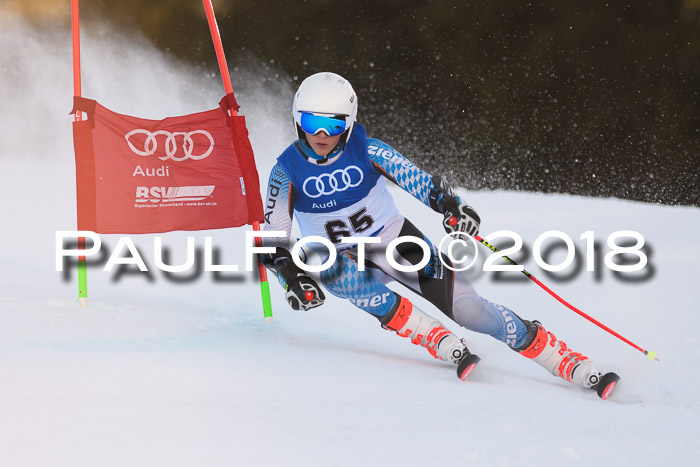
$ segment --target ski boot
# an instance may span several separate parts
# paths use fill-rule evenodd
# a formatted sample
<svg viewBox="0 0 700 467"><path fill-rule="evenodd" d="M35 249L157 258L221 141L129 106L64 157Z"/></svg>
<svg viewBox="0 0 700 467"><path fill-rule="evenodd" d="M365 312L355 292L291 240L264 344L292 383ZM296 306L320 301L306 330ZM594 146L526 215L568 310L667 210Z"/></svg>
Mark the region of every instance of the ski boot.
<svg viewBox="0 0 700 467"><path fill-rule="evenodd" d="M547 331L538 321L532 321L522 320L529 330L524 345L515 350L525 357L529 358L543 367L552 374L560 377L583 389L597 389L602 375L594 366L587 357L569 348L565 342L558 340L552 333Z"/></svg>
<svg viewBox="0 0 700 467"><path fill-rule="evenodd" d="M396 310L388 315L388 322L383 323L383 327L396 332L399 336L410 338L412 343L426 348L433 357L445 361L451 361L458 365L458 376L462 379L466 379L480 359L468 350L464 342L443 326L441 322L431 317L415 306L406 298L401 297Z"/></svg>

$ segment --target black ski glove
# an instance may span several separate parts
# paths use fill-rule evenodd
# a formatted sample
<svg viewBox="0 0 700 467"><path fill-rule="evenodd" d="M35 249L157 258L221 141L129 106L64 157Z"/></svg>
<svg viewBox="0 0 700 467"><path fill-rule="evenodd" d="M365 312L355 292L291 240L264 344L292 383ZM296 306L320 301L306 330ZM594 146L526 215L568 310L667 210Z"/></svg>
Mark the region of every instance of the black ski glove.
<svg viewBox="0 0 700 467"><path fill-rule="evenodd" d="M286 291L285 298L294 310L299 310L301 309L305 311L322 305L325 299L325 295L321 289L312 278L300 273L286 283Z"/></svg>
<svg viewBox="0 0 700 467"><path fill-rule="evenodd" d="M456 232L464 232L472 236L477 234L479 230L480 218L474 209L465 203L456 195L448 182L438 175L432 177L432 187L429 194L429 205L436 211L444 214L443 226L448 234Z"/></svg>
<svg viewBox="0 0 700 467"><path fill-rule="evenodd" d="M474 208L464 203L458 196L446 201L446 208L444 212L443 226L447 233L462 232L466 233L472 237L478 234L480 223L480 218Z"/></svg>
<svg viewBox="0 0 700 467"><path fill-rule="evenodd" d="M285 298L290 305L295 310L308 310L322 305L325 299L324 293L314 280L306 275L302 269L295 265L288 250L277 246L275 254L268 253L262 256L262 260L265 265L276 273L280 282L285 287Z"/></svg>

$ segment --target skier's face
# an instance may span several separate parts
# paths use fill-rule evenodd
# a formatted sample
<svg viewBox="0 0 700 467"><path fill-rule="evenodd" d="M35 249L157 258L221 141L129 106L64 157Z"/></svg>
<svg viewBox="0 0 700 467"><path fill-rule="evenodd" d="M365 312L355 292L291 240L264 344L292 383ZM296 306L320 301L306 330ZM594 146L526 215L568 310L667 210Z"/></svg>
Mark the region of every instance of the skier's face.
<svg viewBox="0 0 700 467"><path fill-rule="evenodd" d="M329 136L324 132L322 131L314 135L306 133L306 138L310 146L318 156L327 156L337 145L340 139L341 135L333 136Z"/></svg>

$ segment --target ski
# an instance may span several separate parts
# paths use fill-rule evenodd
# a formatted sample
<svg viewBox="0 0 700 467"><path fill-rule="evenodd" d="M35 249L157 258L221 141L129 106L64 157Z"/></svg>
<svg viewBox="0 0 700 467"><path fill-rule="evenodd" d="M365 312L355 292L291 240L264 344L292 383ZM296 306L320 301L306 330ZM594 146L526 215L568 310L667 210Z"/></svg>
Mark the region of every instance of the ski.
<svg viewBox="0 0 700 467"><path fill-rule="evenodd" d="M459 361L457 368L457 373L458 377L462 380L466 380L476 365L480 360L478 356L474 354L468 354Z"/></svg>
<svg viewBox="0 0 700 467"><path fill-rule="evenodd" d="M613 372L609 372L601 376L597 384L591 387L591 389L596 391L598 396L603 400L607 400L611 395L620 379L620 376ZM480 358L474 354L468 354L459 361L457 368L457 375L462 381L466 380L479 362Z"/></svg>
<svg viewBox="0 0 700 467"><path fill-rule="evenodd" d="M605 374L601 377L599 382L595 388L597 394L601 399L606 400L610 397L620 379L620 376L613 372L610 372Z"/></svg>

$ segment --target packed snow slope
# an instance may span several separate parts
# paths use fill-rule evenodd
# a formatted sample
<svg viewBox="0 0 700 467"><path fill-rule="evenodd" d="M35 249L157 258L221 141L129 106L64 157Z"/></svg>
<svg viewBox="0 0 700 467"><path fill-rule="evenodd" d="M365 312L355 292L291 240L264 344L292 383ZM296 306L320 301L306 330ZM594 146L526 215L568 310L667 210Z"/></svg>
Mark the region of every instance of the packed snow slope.
<svg viewBox="0 0 700 467"><path fill-rule="evenodd" d="M282 290L272 281L274 326L263 321L257 282L247 274L192 271L171 278L153 266L153 236L133 237L150 268L149 274L101 270L104 264L89 268L89 305L78 306L76 269L64 274L55 269L55 233L75 229L75 189L70 117L72 89L68 32L50 34L30 29L15 21L2 27L0 110L5 142L0 148L0 195L4 199L0 283L0 465L13 466L193 466L259 466L632 465L639 466L694 465L700 455L698 344L699 209L570 196L458 190L482 214L482 234L503 230L517 231L528 248L516 256L528 269L571 303L646 349L657 351L660 362L650 362L639 352L561 305L520 274L469 273L482 296L511 307L523 317L539 320L574 349L588 355L602 371L616 370L623 378L611 400L605 402L554 377L491 338L471 333L443 319L483 359L467 383L457 379L453 365L434 360L426 351L381 328L375 319L332 297L319 309L295 313L284 304ZM109 31L83 34L84 94L119 112L155 119L214 107L223 93L217 76L198 74L142 44ZM254 69L235 73L263 184L277 154L292 137L288 111L293 90L275 83L256 81ZM644 236L650 261L641 273L616 275L602 262L608 236L619 230L634 230ZM221 254L219 263L243 265L243 229L162 235L176 265L184 261L186 236L193 235L199 248L210 235ZM561 230L574 240L577 265L549 276L534 263L532 249L535 239L548 230ZM439 216L401 192L393 190L400 208L432 239L442 238ZM598 255L594 273L586 270L586 244L579 235L593 230ZM111 252L118 238L104 235L104 248ZM549 259L554 264L564 258L560 248Z"/></svg>

